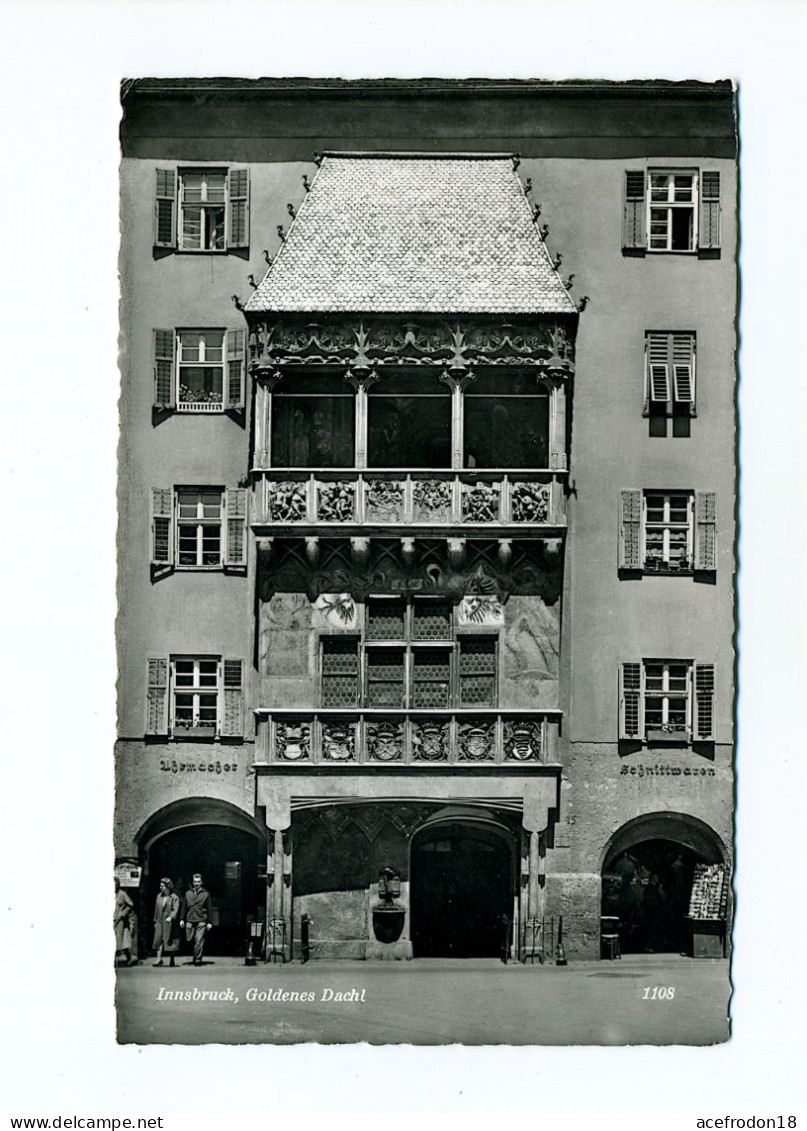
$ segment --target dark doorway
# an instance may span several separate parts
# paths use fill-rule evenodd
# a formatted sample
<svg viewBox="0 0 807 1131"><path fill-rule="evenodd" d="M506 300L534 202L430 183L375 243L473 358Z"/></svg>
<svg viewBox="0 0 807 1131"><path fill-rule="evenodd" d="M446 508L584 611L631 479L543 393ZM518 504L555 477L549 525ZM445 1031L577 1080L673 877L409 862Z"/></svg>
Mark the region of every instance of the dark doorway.
<svg viewBox="0 0 807 1131"><path fill-rule="evenodd" d="M146 947L150 947L153 912L160 877L171 878L181 899L189 886L194 872L201 872L213 906L213 927L206 938L205 953L213 955L235 955L244 952L247 916L265 914L265 881L259 874L265 870L266 859L264 843L258 838L244 831L216 825L199 825L171 831L158 839L150 848L146 897ZM181 949L187 949L183 939Z"/></svg>
<svg viewBox="0 0 807 1131"><path fill-rule="evenodd" d="M623 953L682 953L688 951L692 925L687 921L695 864L705 859L691 849L673 841L654 839L638 843L605 861L602 878L602 915L617 916L620 921L620 945Z"/></svg>
<svg viewBox="0 0 807 1131"><path fill-rule="evenodd" d="M411 936L414 957L501 957L508 937L506 921L513 913L513 859L511 850L503 835L473 824L446 823L424 831L413 843L411 858Z"/></svg>

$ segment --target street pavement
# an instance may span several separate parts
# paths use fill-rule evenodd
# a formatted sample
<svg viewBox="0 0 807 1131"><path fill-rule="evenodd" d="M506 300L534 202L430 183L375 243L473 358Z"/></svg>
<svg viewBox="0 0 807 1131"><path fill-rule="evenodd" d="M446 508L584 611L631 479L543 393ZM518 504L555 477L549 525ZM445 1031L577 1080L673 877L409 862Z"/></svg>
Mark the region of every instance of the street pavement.
<svg viewBox="0 0 807 1131"><path fill-rule="evenodd" d="M117 972L118 1042L139 1044L348 1043L437 1045L446 1043L536 1045L711 1044L728 1040L729 964L723 959L694 960L672 955L641 955L614 961L572 963L568 966L503 964L497 961L417 959L409 962L350 962L320 961L247 967L233 959L212 958L196 969L184 957L177 968L154 968L152 960Z"/></svg>

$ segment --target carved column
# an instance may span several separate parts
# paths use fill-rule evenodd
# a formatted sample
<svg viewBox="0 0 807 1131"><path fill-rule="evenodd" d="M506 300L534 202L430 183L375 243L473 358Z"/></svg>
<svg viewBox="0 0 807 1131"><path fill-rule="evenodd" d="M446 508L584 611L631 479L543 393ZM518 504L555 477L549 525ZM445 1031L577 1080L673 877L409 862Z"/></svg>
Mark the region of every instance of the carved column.
<svg viewBox="0 0 807 1131"><path fill-rule="evenodd" d="M255 408L255 436L254 467L269 468L271 464L272 393L277 384L282 378L281 370L260 370L256 372L257 382Z"/></svg>
<svg viewBox="0 0 807 1131"><path fill-rule="evenodd" d="M378 374L373 372L359 371L354 369L345 375L345 380L355 391L355 466L359 469L366 469L367 465L368 439L368 421L367 390L378 378Z"/></svg>
<svg viewBox="0 0 807 1131"><path fill-rule="evenodd" d="M464 457L464 430L463 389L475 379L475 375L458 367L454 369L446 369L438 379L451 389L452 399L452 425L451 466L453 470L462 470Z"/></svg>
<svg viewBox="0 0 807 1131"><path fill-rule="evenodd" d="M554 470L565 470L567 465L566 452L566 385L562 381L552 385L550 396L549 442L550 467Z"/></svg>

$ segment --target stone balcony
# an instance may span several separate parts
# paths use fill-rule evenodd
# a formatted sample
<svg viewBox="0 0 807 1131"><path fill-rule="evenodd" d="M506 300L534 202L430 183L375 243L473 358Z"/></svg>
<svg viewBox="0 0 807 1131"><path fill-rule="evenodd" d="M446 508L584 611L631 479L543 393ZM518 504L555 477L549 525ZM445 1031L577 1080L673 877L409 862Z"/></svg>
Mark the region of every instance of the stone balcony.
<svg viewBox="0 0 807 1131"><path fill-rule="evenodd" d="M256 480L252 526L259 532L309 534L344 533L346 527L376 535L393 529L414 535L461 529L465 533L524 533L536 527L559 532L566 524L564 473L548 471L359 471L353 470L310 473L275 469L262 471Z"/></svg>
<svg viewBox="0 0 807 1131"><path fill-rule="evenodd" d="M425 771L443 766L456 769L499 766L513 769L543 766L556 763L560 710L526 711L496 709L400 710L384 708L329 708L319 710L260 708L256 711L256 764L302 770L320 765L334 770L341 766L387 767L392 770L419 767Z"/></svg>

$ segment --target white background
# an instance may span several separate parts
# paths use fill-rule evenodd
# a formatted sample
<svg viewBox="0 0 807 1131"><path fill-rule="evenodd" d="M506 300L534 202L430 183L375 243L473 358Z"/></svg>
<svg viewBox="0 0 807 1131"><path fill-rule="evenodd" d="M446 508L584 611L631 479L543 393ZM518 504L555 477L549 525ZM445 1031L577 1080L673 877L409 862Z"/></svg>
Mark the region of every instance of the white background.
<svg viewBox="0 0 807 1131"><path fill-rule="evenodd" d="M573 1128L622 1126L614 1112L786 1115L807 1108L801 1076L804 1057L805 835L803 600L805 317L805 172L804 85L805 5L794 3L425 3L164 3L0 2L0 139L5 160L0 180L0 282L3 320L0 467L4 479L3 784L1 927L6 1082L0 1108L28 1115L201 1113L194 1131L223 1124L210 1113L366 1111L531 1112ZM742 224L740 664L738 889L733 1040L713 1049L373 1049L301 1047L120 1048L115 1045L109 921L114 717L114 561L117 419L118 87L121 77L257 77L263 75L355 77L734 78L740 83ZM662 1126L695 1127L684 1115ZM231 1116L229 1127L255 1124Z"/></svg>

